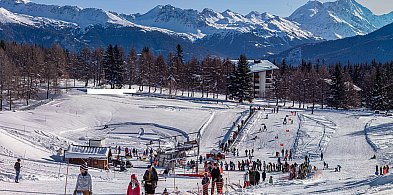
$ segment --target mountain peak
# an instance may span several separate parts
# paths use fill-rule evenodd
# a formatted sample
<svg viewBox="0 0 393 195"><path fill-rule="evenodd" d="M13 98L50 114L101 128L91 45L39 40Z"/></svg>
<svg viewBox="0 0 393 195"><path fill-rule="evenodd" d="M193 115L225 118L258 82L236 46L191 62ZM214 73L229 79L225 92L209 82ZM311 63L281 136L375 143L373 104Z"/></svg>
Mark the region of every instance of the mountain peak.
<svg viewBox="0 0 393 195"><path fill-rule="evenodd" d="M30 0L0 0L2 2L10 4L15 4L18 3L16 4L24 3L25 4L30 2Z"/></svg>

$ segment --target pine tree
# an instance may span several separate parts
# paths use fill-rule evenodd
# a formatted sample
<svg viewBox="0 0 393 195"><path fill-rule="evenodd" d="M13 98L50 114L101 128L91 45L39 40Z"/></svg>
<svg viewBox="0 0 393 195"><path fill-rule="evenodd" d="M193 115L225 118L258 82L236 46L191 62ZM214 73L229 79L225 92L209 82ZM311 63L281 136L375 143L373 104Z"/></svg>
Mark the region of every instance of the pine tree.
<svg viewBox="0 0 393 195"><path fill-rule="evenodd" d="M253 98L253 92L252 77L251 73L246 56L241 54L235 71L230 77L230 85L228 86L230 97L231 98L236 100L242 103L243 101L247 101L251 102Z"/></svg>
<svg viewBox="0 0 393 195"><path fill-rule="evenodd" d="M127 58L127 73L129 89L131 89L131 87L136 78L136 74L137 54L135 48L132 48L129 53L128 57Z"/></svg>
<svg viewBox="0 0 393 195"><path fill-rule="evenodd" d="M122 87L124 83L124 77L123 72L124 74L124 68L123 63L124 65L123 55L121 50L116 44L115 47L109 45L104 57L103 63L104 63L105 78L108 84L110 84L111 88L111 89L118 88L122 88Z"/></svg>
<svg viewBox="0 0 393 195"><path fill-rule="evenodd" d="M345 100L345 81L344 81L342 68L340 64L336 64L334 68L333 72L331 75L330 92L328 100L328 105L332 107L338 108L342 108L343 104Z"/></svg>
<svg viewBox="0 0 393 195"><path fill-rule="evenodd" d="M371 94L370 95L370 102L372 109L377 110L387 110L389 106L389 100L387 96L387 92L385 87L383 85L383 79L384 77L382 71L381 73L381 69L380 65L376 65L375 68L374 83Z"/></svg>

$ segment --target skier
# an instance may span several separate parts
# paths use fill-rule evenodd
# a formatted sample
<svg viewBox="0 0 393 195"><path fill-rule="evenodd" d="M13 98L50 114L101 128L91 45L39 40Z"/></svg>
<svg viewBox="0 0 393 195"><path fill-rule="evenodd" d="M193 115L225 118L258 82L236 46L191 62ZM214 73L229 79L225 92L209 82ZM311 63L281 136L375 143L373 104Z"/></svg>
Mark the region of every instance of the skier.
<svg viewBox="0 0 393 195"><path fill-rule="evenodd" d="M128 186L127 195L139 195L140 193L140 185L138 180L137 179L135 174L132 174L131 177L131 181Z"/></svg>
<svg viewBox="0 0 393 195"><path fill-rule="evenodd" d="M245 152L247 158L248 155L248 150L246 148Z"/></svg>
<svg viewBox="0 0 393 195"><path fill-rule="evenodd" d="M321 157L321 161L323 161L324 160L323 153L322 151L320 157Z"/></svg>
<svg viewBox="0 0 393 195"><path fill-rule="evenodd" d="M208 177L207 173L205 173L203 178L202 181L203 195L208 195L208 190L210 181Z"/></svg>
<svg viewBox="0 0 393 195"><path fill-rule="evenodd" d="M269 181L270 184L273 184L273 178L274 177L270 176Z"/></svg>
<svg viewBox="0 0 393 195"><path fill-rule="evenodd" d="M378 175L379 169L378 165L376 165L376 169L375 174Z"/></svg>
<svg viewBox="0 0 393 195"><path fill-rule="evenodd" d="M80 173L77 178L76 186L74 191L74 195L80 195L78 194L88 195L92 195L92 180L90 175L88 172L88 168L87 164L84 164L80 166Z"/></svg>
<svg viewBox="0 0 393 195"><path fill-rule="evenodd" d="M17 162L15 162L14 167L16 174L15 179L15 183L19 183L19 178L21 167L20 161L22 160L18 159L17 158Z"/></svg>
<svg viewBox="0 0 393 195"><path fill-rule="evenodd" d="M264 182L266 178L266 172L264 170L262 173L262 181Z"/></svg>
<svg viewBox="0 0 393 195"><path fill-rule="evenodd" d="M158 176L156 170L150 165L149 164L148 169L145 173L143 177L143 178L145 182L145 186L144 184L145 190L145 194L147 195L151 195L155 194L155 189L157 186Z"/></svg>

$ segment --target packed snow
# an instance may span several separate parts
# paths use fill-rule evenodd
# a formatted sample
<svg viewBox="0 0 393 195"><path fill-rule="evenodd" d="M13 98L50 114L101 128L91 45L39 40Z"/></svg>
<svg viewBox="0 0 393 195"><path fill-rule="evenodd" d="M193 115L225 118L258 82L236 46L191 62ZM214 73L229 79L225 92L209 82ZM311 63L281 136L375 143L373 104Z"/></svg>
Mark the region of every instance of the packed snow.
<svg viewBox="0 0 393 195"><path fill-rule="evenodd" d="M86 145L89 138L105 138L105 146L117 146L135 148L142 152L153 140L152 148L158 148L157 138L177 136L177 142L195 138L194 132L201 132L200 153L204 155L213 149L218 150L219 145L236 126L249 115L249 105L223 101L203 101L196 99L169 99L145 95L88 95L81 91L75 89L59 97L31 109L0 113L0 194L72 194L79 171L79 165L68 165L60 159L58 152L60 148L67 148L69 144ZM293 149L295 160L288 163L302 163L305 155L310 155L310 164L318 169L303 179L288 180L289 173L272 172L266 174L273 177L274 183L263 182L258 185L243 189L243 171L224 171L224 192L231 194L314 194L318 193L337 194L393 194L392 175L375 176L375 166L391 165L393 153L392 141L393 135L392 127L393 117L365 111L317 110L313 114L307 109L281 107L278 112L273 112L273 103L259 100L252 104L256 110L245 125L233 146L239 150L239 156L234 156L230 153L226 154L225 162L246 160L245 150L254 149L253 160L259 159L268 162L278 162L274 154L282 149ZM141 180L148 162L132 158L133 167L122 173L112 169L108 171L90 168L89 171L92 176L94 194L125 194L132 172ZM166 187L170 193L187 194L201 194L201 182L199 178L170 175L166 178L160 176L156 193L162 193ZM18 157L22 159L21 183L14 183L14 174L13 165ZM168 138L160 147L173 148L176 141ZM177 167L175 173L191 173L191 169ZM338 164L343 168L339 173L334 171ZM323 161L329 164L329 168L324 169ZM324 161L320 159L320 152L324 152ZM188 160L196 160L198 157L189 157ZM159 167L157 172L161 173L163 169ZM377 159L371 159L375 153ZM265 124L267 129L263 130Z"/></svg>

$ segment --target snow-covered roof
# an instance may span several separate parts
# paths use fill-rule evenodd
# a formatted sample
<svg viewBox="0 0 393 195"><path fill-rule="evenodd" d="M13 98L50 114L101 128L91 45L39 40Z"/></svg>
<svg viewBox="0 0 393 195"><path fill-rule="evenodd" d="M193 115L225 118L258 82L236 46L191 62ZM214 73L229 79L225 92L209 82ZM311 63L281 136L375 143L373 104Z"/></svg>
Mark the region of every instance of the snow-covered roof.
<svg viewBox="0 0 393 195"><path fill-rule="evenodd" d="M274 70L279 69L278 67L269 61L267 60L248 60L248 64L252 73L268 71L269 70ZM238 60L231 60L232 63L237 64L238 62Z"/></svg>
<svg viewBox="0 0 393 195"><path fill-rule="evenodd" d="M352 85L353 89L356 91L362 91L362 89L356 85L352 83L348 82L345 82L345 85L350 86L348 85ZM332 85L332 80L330 79L325 79L325 82L330 85Z"/></svg>
<svg viewBox="0 0 393 195"><path fill-rule="evenodd" d="M96 159L107 159L109 155L110 149L111 148L105 147L98 147L82 146L70 145L67 151L65 151L65 159L76 158L87 159L91 158Z"/></svg>

